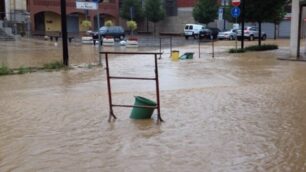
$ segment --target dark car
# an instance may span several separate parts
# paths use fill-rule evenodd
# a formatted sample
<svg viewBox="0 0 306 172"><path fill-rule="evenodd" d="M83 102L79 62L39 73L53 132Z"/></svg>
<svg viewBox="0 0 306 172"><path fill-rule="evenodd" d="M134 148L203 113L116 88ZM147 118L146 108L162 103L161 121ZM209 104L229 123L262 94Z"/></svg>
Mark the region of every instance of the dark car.
<svg viewBox="0 0 306 172"><path fill-rule="evenodd" d="M211 31L211 33L213 37L213 39L217 39L218 34L220 31L220 29L216 28L209 28Z"/></svg>
<svg viewBox="0 0 306 172"><path fill-rule="evenodd" d="M93 38L96 39L98 38L98 33L100 34L102 38L105 37L112 37L116 39L116 38L122 40L125 38L125 33L124 29L120 26L112 26L108 27L104 26L99 29L99 32L94 32L93 34Z"/></svg>
<svg viewBox="0 0 306 172"><path fill-rule="evenodd" d="M205 28L207 29L202 29L199 34L200 34L200 38L213 39L211 38L216 39L217 39L218 33L221 31L217 28Z"/></svg>
<svg viewBox="0 0 306 172"><path fill-rule="evenodd" d="M211 34L211 30L209 29L201 29L201 31L199 33L199 38L201 39L205 38L206 39L210 39Z"/></svg>

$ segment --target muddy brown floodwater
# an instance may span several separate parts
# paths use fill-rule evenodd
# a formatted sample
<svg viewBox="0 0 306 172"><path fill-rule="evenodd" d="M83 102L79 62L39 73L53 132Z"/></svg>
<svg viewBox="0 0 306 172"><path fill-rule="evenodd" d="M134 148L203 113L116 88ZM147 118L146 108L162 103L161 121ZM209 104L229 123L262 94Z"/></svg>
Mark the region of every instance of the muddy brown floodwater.
<svg viewBox="0 0 306 172"><path fill-rule="evenodd" d="M196 52L193 60L171 61L166 53L159 62L161 99L161 112L165 122L160 125L156 124L156 114L152 120L134 121L129 119L130 108L114 108L118 119L112 123L108 123L108 103L105 68L76 68L68 71L46 72L39 72L21 75L0 76L0 172L28 172L39 171L66 172L70 171L91 172L144 172L169 172L185 171L200 172L302 172L306 170L306 62L281 61L276 58L288 55L287 42L283 40L281 48L275 51L238 54L229 54L225 51L233 44L226 42L217 42L216 55L212 60L209 46L204 45L200 60ZM2 45L0 57L4 63L14 67L36 65L40 65L53 58L60 58L60 51L49 43L37 41L36 46L24 44L18 48L19 44L7 43ZM130 76L154 76L152 57L112 56L110 62L112 66L110 74ZM154 99L154 84L150 81L120 81L112 81L115 103L133 104L135 94ZM81 63L96 62L95 52L96 48L89 45L76 45L70 49L74 49L72 63ZM190 51L197 52L197 46L176 47L181 52ZM76 56L81 53L83 58Z"/></svg>

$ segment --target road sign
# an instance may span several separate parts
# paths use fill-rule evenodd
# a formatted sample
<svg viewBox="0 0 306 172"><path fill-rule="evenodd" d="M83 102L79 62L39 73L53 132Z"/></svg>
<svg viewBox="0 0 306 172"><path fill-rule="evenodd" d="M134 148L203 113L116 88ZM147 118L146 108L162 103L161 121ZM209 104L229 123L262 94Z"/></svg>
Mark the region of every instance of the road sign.
<svg viewBox="0 0 306 172"><path fill-rule="evenodd" d="M96 7L98 7L96 2L86 2L76 1L76 9L82 9L91 10L95 10L99 9Z"/></svg>
<svg viewBox="0 0 306 172"><path fill-rule="evenodd" d="M224 8L220 7L222 8L219 8L218 13L218 20L223 20L223 18Z"/></svg>
<svg viewBox="0 0 306 172"><path fill-rule="evenodd" d="M240 5L240 0L232 0L232 5L236 7Z"/></svg>
<svg viewBox="0 0 306 172"><path fill-rule="evenodd" d="M240 8L238 7L234 7L231 9L231 13L232 17L235 17L236 18L240 16Z"/></svg>

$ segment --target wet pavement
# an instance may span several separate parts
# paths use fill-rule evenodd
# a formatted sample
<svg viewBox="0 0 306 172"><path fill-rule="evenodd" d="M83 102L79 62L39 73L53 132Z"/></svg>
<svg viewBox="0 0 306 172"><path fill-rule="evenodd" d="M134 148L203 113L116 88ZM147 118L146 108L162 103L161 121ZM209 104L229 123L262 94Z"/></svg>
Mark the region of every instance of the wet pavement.
<svg viewBox="0 0 306 172"><path fill-rule="evenodd" d="M152 120L136 121L129 119L130 108L114 108L118 119L112 123L108 123L108 102L105 69L97 67L91 68L77 68L65 71L49 72L38 72L29 74L5 76L0 77L0 171L119 171L135 172L142 171L164 171L255 172L299 172L306 171L306 76L306 62L281 61L276 58L288 56L288 40L279 40L280 50L264 52L253 52L241 54L227 54L227 49L233 47L234 42L226 41L216 41L215 58L211 58L211 47L207 44L201 45L201 58L199 58L197 44L183 45L174 47L182 52L195 52L193 60L172 61L169 57L169 48L163 47L165 53L159 63L162 116L166 122L160 125L156 124L156 113ZM1 60L12 67L39 65L54 59L61 59L60 45L54 47L54 42L34 40L28 40L32 43L5 44L1 42ZM145 56L111 56L110 61L112 75L136 76L154 76L153 58ZM154 100L154 81L127 81L112 81L115 103L126 104L133 104L135 95L147 97ZM74 43L69 46L71 53L71 63L78 64L97 63L96 46ZM119 48L108 48L104 50L132 51ZM159 51L157 48L149 51Z"/></svg>

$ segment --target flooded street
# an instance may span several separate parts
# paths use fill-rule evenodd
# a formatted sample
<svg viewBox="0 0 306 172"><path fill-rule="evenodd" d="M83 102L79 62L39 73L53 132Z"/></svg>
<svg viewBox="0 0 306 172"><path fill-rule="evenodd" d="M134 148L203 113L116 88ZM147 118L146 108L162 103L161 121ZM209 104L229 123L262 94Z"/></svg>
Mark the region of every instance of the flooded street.
<svg viewBox="0 0 306 172"><path fill-rule="evenodd" d="M201 58L198 58L198 48L195 44L176 47L180 52L195 52L193 60L170 61L168 48L164 48L165 53L159 63L161 114L165 122L160 125L156 123L156 113L152 120L136 121L129 119L130 108L114 108L118 119L112 123L107 122L109 111L105 68L100 67L88 68L76 68L71 70L50 72L43 71L21 75L0 76L0 172L30 172L37 171L68 172L72 171L79 172L144 172L183 172L187 171L198 172L302 172L306 170L306 63L300 62L276 60L280 57L287 57L289 52L288 40L279 40L280 50L264 52L251 52L240 54L228 54L227 49L233 48L234 42L224 41L217 41L215 58L211 58L211 47L207 44L202 45ZM31 40L31 43L17 44L0 42L0 63L17 68L21 66L38 66L61 58L61 45L54 46L54 42ZM111 75L136 76L154 76L154 67L153 58L149 56L110 56ZM134 96L143 96L155 100L155 86L153 81L135 81L117 80L112 82L114 104L134 104ZM99 60L96 55L97 46L74 44L70 46L71 64L95 63Z"/></svg>

